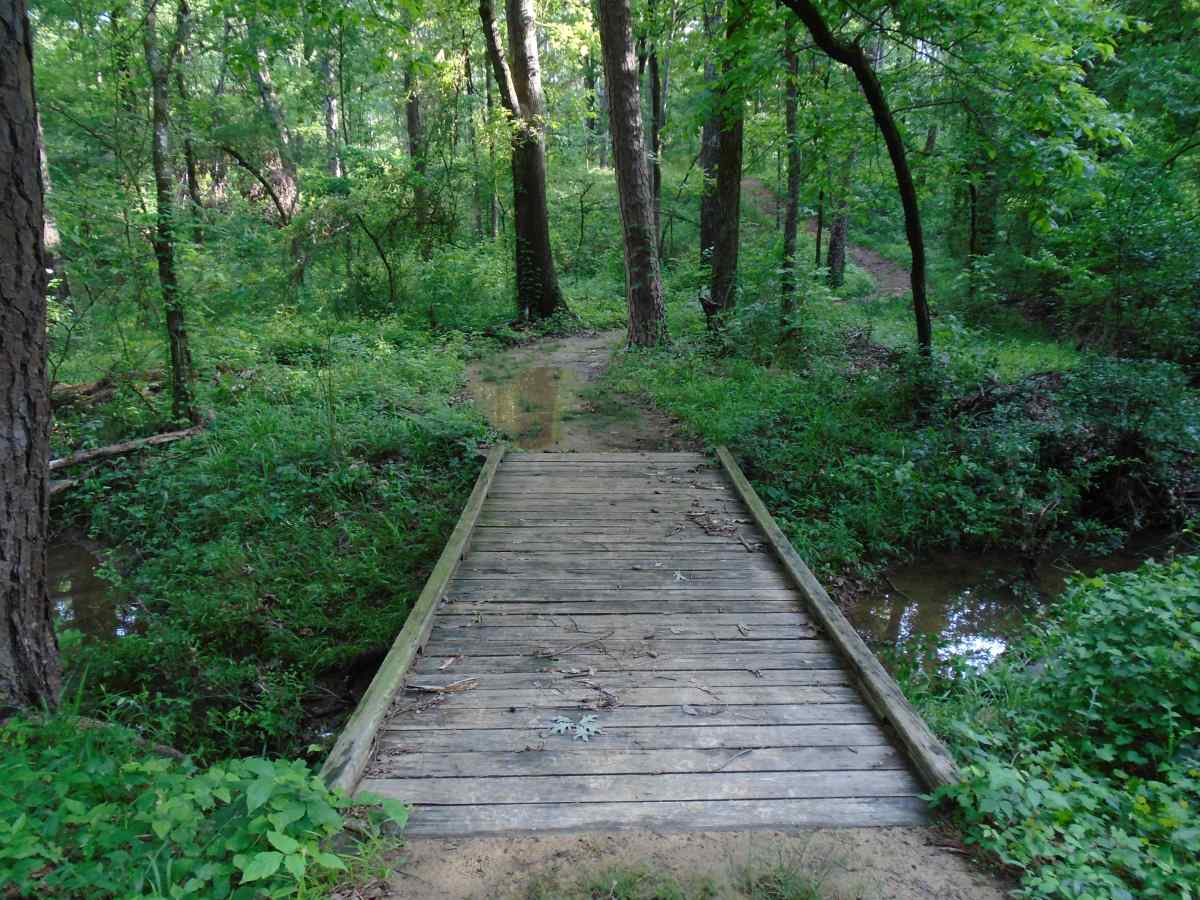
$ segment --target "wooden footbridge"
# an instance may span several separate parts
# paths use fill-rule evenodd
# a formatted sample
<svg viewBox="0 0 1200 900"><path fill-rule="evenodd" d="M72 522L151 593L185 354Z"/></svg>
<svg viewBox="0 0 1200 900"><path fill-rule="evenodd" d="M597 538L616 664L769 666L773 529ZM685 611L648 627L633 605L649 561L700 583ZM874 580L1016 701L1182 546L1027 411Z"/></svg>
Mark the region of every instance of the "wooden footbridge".
<svg viewBox="0 0 1200 900"><path fill-rule="evenodd" d="M784 537L726 449L718 450L719 463L697 453L507 454L502 446L491 451L467 507L403 630L332 751L322 774L345 790L398 798L415 805L408 832L415 836L459 836L512 832L626 829L742 829L916 824L927 821L922 791L956 779L953 762Z"/></svg>

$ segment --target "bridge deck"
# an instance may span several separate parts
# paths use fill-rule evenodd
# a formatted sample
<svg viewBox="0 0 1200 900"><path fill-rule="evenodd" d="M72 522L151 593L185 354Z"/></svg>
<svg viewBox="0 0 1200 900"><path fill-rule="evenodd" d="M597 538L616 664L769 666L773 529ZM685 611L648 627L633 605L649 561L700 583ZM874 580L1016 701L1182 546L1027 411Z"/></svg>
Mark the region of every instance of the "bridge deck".
<svg viewBox="0 0 1200 900"><path fill-rule="evenodd" d="M411 835L456 835L584 829L733 829L914 824L926 822L924 791L895 732L876 715L879 697L864 698L861 666L848 659L844 637L807 598L769 520L764 533L733 475L701 454L523 454L498 459L482 490L447 583L430 602L420 655L413 646L403 671L377 677L393 679L352 787L414 803ZM552 727L558 716L576 724L586 715L601 729L586 741Z"/></svg>

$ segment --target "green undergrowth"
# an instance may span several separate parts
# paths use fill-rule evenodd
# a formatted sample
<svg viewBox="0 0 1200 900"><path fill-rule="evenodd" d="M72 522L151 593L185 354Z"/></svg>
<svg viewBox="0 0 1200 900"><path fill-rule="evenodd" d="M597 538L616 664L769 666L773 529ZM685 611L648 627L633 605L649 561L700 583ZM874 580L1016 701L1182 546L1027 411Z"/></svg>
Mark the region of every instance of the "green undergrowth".
<svg viewBox="0 0 1200 900"><path fill-rule="evenodd" d="M262 758L231 759L207 767L155 753L128 730L64 715L44 720L15 719L0 725L0 882L6 897L69 898L142 897L167 898L206 898L325 897L339 884L353 883L380 871L383 852L398 844L392 835L407 819L408 809L388 800L379 807L350 804L346 797L329 792L303 762L272 761ZM354 834L343 829L352 818Z"/></svg>
<svg viewBox="0 0 1200 900"><path fill-rule="evenodd" d="M1195 898L1200 880L1200 556L1186 556L1162 563L1148 562L1135 572L1077 579L1057 604L1052 618L983 671L915 649L894 662L904 689L963 765L962 783L938 793L953 806L968 841L988 850L1021 876L1022 896L1111 900L1151 897Z"/></svg>
<svg viewBox="0 0 1200 900"><path fill-rule="evenodd" d="M969 327L949 314L936 319L934 360L924 363L911 350L911 325L902 301L845 301L819 288L796 316L797 339L782 350L777 340L778 302L771 296L741 305L719 344L705 334L688 297L673 303L676 342L669 349L622 354L608 378L612 389L646 397L709 445L728 444L802 555L826 571L853 569L938 548L1011 548L1033 555L1052 547L1073 546L1101 552L1117 546L1130 532L1155 524L1176 524L1185 513L1181 498L1200 445L1200 405L1183 372L1170 364L1082 355L1042 337Z"/></svg>
<svg viewBox="0 0 1200 900"><path fill-rule="evenodd" d="M248 346L228 348L237 363L201 370L201 404L216 416L200 437L81 473L65 509L111 549L103 574L130 606L133 628L116 641L64 640L69 674L84 685L83 712L130 725L151 738L209 759L248 754L319 756L379 660L370 658L390 645L451 530L479 469L478 443L488 434L476 414L455 400L464 373L462 337L434 335L383 322L322 334L316 325L297 317L264 327ZM82 435L105 433L143 404L120 395L107 406L82 413L61 426Z"/></svg>

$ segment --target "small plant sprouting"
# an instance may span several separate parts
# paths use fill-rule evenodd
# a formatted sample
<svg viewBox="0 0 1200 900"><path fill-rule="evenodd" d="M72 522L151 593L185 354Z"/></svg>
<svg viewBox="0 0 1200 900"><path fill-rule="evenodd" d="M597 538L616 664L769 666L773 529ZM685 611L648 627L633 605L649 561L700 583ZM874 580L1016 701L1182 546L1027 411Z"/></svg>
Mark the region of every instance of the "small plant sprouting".
<svg viewBox="0 0 1200 900"><path fill-rule="evenodd" d="M597 723L598 716L594 714L583 715L577 723L565 715L558 715L551 723L551 731L557 735L565 735L570 733L575 740L589 741L592 736L601 733L602 729Z"/></svg>

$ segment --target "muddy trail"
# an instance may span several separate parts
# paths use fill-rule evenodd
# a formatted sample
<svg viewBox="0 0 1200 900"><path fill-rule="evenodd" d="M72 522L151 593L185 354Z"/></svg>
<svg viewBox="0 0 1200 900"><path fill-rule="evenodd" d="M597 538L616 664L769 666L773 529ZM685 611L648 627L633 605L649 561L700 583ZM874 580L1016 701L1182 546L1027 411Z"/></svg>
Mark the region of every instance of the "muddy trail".
<svg viewBox="0 0 1200 900"><path fill-rule="evenodd" d="M678 435L677 428L664 413L626 397L602 393L596 387L614 352L618 352L626 337L623 329L539 340L512 348L476 363L469 368L467 391L478 410L519 449L562 452L661 451L692 449Z"/></svg>
<svg viewBox="0 0 1200 900"><path fill-rule="evenodd" d="M872 249L851 243L846 247L850 261L870 275L875 285L869 299L886 299L907 294L911 288L909 270L888 259ZM747 198L763 216L775 217L784 203L772 189L758 179L749 178L742 181L742 189ZM806 223L807 233L815 235L817 230L817 218L809 218ZM828 247L828 222L826 222L823 249Z"/></svg>

